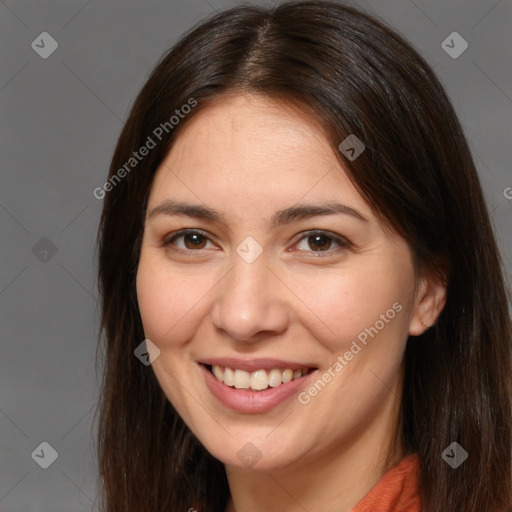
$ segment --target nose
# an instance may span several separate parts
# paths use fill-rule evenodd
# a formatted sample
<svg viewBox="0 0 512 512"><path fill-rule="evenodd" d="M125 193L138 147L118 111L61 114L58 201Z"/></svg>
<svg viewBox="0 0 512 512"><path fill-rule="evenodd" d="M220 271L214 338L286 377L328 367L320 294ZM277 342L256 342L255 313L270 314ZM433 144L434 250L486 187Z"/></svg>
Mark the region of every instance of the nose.
<svg viewBox="0 0 512 512"><path fill-rule="evenodd" d="M268 265L267 260L261 257L252 262L248 263L236 255L233 268L217 287L217 296L212 307L212 319L214 326L228 335L234 340L247 343L253 343L270 336L283 333L287 329L289 318L288 310L285 300L285 287L276 274Z"/></svg>

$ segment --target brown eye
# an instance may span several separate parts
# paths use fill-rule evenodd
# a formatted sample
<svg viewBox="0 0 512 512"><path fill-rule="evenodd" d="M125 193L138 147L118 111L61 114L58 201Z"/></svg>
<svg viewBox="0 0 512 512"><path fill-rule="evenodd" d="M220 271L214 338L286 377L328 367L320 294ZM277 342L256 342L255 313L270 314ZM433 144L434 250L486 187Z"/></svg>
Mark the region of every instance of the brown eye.
<svg viewBox="0 0 512 512"><path fill-rule="evenodd" d="M340 251L351 246L350 242L345 238L328 232L320 231L310 231L312 232L305 233L296 245L300 252L328 253L327 255Z"/></svg>
<svg viewBox="0 0 512 512"><path fill-rule="evenodd" d="M320 235L315 235L307 237L309 247L315 251L321 251L329 249L331 245L332 239L326 236Z"/></svg>
<svg viewBox="0 0 512 512"><path fill-rule="evenodd" d="M206 237L200 234L196 233L189 233L183 235L184 244L187 249L202 249L206 243Z"/></svg>
<svg viewBox="0 0 512 512"><path fill-rule="evenodd" d="M196 230L185 230L171 236L163 241L163 247L173 247L178 250L187 251L195 251L204 249L210 240L208 236Z"/></svg>

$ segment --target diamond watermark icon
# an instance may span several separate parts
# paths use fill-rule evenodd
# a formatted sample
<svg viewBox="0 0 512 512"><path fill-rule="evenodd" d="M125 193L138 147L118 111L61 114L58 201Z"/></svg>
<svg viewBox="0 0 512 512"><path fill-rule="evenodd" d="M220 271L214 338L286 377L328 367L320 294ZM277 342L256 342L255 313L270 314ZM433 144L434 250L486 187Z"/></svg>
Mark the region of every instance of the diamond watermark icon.
<svg viewBox="0 0 512 512"><path fill-rule="evenodd" d="M244 465L249 468L253 467L262 457L261 451L252 443L248 442L237 452L237 456Z"/></svg>
<svg viewBox="0 0 512 512"><path fill-rule="evenodd" d="M42 237L32 248L32 252L41 262L46 263L56 254L58 249L55 245L50 239L46 237Z"/></svg>
<svg viewBox="0 0 512 512"><path fill-rule="evenodd" d="M37 36L31 44L32 49L38 54L41 58L46 59L51 56L58 47L57 41L47 32L43 32Z"/></svg>
<svg viewBox="0 0 512 512"><path fill-rule="evenodd" d="M58 457L58 452L47 442L41 442L35 449L31 454L32 459L38 464L41 468L46 469L53 464Z"/></svg>
<svg viewBox="0 0 512 512"><path fill-rule="evenodd" d="M462 55L466 50L469 46L467 42L460 34L456 32L452 32L441 44L442 49L448 54L451 58L456 59Z"/></svg>
<svg viewBox="0 0 512 512"><path fill-rule="evenodd" d="M248 263L252 263L260 256L263 251L263 249L259 243L251 236L248 236L240 243L236 249L237 254Z"/></svg>
<svg viewBox="0 0 512 512"><path fill-rule="evenodd" d="M468 457L468 453L464 449L463 447L456 442L452 442L442 453L442 457L451 467L455 469L461 465Z"/></svg>
<svg viewBox="0 0 512 512"><path fill-rule="evenodd" d="M363 142L354 134L350 134L339 144L338 148L345 156L348 160L353 161L361 155L365 151L365 146Z"/></svg>
<svg viewBox="0 0 512 512"><path fill-rule="evenodd" d="M148 366L153 363L160 354L160 350L150 339L146 339L138 345L134 351L135 356L146 366Z"/></svg>

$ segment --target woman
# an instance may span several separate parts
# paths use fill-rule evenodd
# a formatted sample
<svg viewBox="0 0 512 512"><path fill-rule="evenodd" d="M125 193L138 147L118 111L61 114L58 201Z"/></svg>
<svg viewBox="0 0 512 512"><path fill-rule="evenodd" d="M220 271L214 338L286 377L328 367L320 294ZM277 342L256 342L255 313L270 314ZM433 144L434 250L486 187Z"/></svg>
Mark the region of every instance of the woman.
<svg viewBox="0 0 512 512"><path fill-rule="evenodd" d="M271 8L240 6L212 17L187 34L157 65L135 102L116 147L105 192L99 239L99 265L105 364L99 432L99 455L105 512L303 510L437 512L452 510L505 512L512 507L511 464L511 328L501 264L474 163L449 99L428 65L406 42L383 24L353 8L323 1L290 2Z"/></svg>

